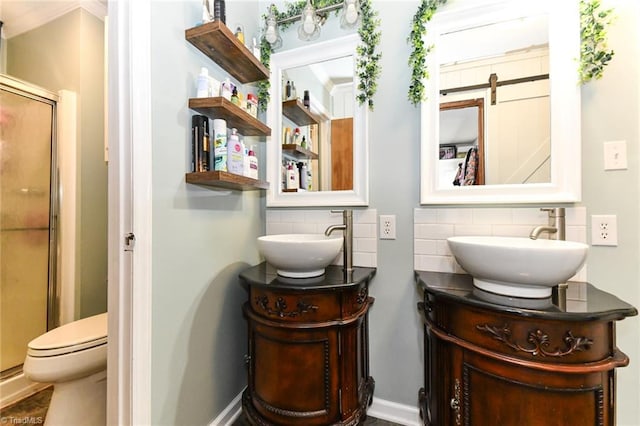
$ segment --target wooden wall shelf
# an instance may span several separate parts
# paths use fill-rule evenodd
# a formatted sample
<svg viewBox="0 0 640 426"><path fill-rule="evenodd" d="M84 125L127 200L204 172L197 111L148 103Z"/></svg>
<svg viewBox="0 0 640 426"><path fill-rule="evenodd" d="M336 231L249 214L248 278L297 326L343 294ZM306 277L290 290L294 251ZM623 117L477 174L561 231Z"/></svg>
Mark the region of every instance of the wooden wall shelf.
<svg viewBox="0 0 640 426"><path fill-rule="evenodd" d="M318 120L305 106L304 108L304 104L297 99L282 102L282 110L284 115L299 126L303 126L307 125L318 124Z"/></svg>
<svg viewBox="0 0 640 426"><path fill-rule="evenodd" d="M242 136L267 136L271 134L271 129L259 120L228 100L222 97L211 97L209 98L193 98L189 99L189 108L198 112L212 119L225 119L227 122L227 127L231 128L235 127Z"/></svg>
<svg viewBox="0 0 640 426"><path fill-rule="evenodd" d="M302 147L296 144L282 144L282 151L286 154L297 159L318 159L318 154Z"/></svg>
<svg viewBox="0 0 640 426"><path fill-rule="evenodd" d="M185 38L207 56L223 68L239 81L243 84L256 81L264 80L269 78L269 71L249 50L244 44L240 42L226 25L217 19L216 21L211 22L185 30Z"/></svg>
<svg viewBox="0 0 640 426"><path fill-rule="evenodd" d="M210 171L206 172L197 172L187 173L184 180L188 183L214 187L218 187L227 189L247 191L254 190L261 190L269 188L269 183L264 181L258 180L227 172L221 171Z"/></svg>

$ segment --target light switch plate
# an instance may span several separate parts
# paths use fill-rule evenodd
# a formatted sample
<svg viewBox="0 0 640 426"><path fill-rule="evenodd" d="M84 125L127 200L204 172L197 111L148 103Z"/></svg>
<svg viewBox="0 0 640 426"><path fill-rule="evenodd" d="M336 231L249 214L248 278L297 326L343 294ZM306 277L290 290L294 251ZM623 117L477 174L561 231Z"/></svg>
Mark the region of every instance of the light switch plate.
<svg viewBox="0 0 640 426"><path fill-rule="evenodd" d="M627 169L627 150L626 141L609 141L604 143L604 170L622 170Z"/></svg>

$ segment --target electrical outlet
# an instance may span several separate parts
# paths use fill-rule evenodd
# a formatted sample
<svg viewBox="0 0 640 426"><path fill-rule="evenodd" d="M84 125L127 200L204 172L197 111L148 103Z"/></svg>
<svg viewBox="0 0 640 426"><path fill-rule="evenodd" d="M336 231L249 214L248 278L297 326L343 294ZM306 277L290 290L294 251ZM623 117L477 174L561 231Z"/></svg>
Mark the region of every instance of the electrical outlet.
<svg viewBox="0 0 640 426"><path fill-rule="evenodd" d="M616 215L591 215L591 230L592 234L591 239L591 245L594 246L598 245L601 246L618 246L617 237L617 219Z"/></svg>
<svg viewBox="0 0 640 426"><path fill-rule="evenodd" d="M380 239L396 239L396 215L380 215L379 229Z"/></svg>

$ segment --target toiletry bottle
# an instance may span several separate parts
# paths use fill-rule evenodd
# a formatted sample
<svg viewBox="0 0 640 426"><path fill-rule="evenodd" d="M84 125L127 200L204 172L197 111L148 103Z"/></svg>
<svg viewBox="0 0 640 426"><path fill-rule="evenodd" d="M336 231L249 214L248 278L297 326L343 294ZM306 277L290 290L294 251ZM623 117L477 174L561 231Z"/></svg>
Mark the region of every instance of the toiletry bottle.
<svg viewBox="0 0 640 426"><path fill-rule="evenodd" d="M232 94L232 86L231 82L229 78L227 78L222 82L221 87L221 96L227 100L231 100Z"/></svg>
<svg viewBox="0 0 640 426"><path fill-rule="evenodd" d="M307 144L305 136L303 134L301 142L301 147L306 149L307 148Z"/></svg>
<svg viewBox="0 0 640 426"><path fill-rule="evenodd" d="M258 160L256 155L255 154L255 147L252 147L249 151L248 155L249 161L249 177L254 179L258 179L259 175L258 166Z"/></svg>
<svg viewBox="0 0 640 426"><path fill-rule="evenodd" d="M295 99L297 98L297 94L294 82L292 80L291 83L291 99Z"/></svg>
<svg viewBox="0 0 640 426"><path fill-rule="evenodd" d="M225 119L213 119L213 154L214 158L213 165L213 170L220 171L227 171L227 124Z"/></svg>
<svg viewBox="0 0 640 426"><path fill-rule="evenodd" d="M288 127L286 127L284 131L283 140L283 144L289 144L291 143L290 138L291 140L291 129Z"/></svg>
<svg viewBox="0 0 640 426"><path fill-rule="evenodd" d="M238 40L243 44L245 43L244 33L242 25L238 24L236 24L236 28L235 35Z"/></svg>
<svg viewBox="0 0 640 426"><path fill-rule="evenodd" d="M252 52L255 57L260 60L261 58L261 53L260 46L258 45L256 37L253 37L252 40Z"/></svg>
<svg viewBox="0 0 640 426"><path fill-rule="evenodd" d="M250 175L249 158L249 150L244 143L244 139L241 139L241 143L243 152L243 175L247 177L251 176Z"/></svg>
<svg viewBox="0 0 640 426"><path fill-rule="evenodd" d="M310 109L310 98L309 91L305 89L304 94L303 103L306 108L309 109Z"/></svg>
<svg viewBox="0 0 640 426"><path fill-rule="evenodd" d="M295 128L293 135L293 144L299 145L300 143L300 130L299 128Z"/></svg>
<svg viewBox="0 0 640 426"><path fill-rule="evenodd" d="M209 83L210 83L208 71L207 67L202 67L199 75L197 79L197 89L196 98L205 98L209 96L209 92L210 88Z"/></svg>
<svg viewBox="0 0 640 426"><path fill-rule="evenodd" d="M308 186L308 172L306 163L302 162L299 164L302 164L300 168L300 188L306 190Z"/></svg>
<svg viewBox="0 0 640 426"><path fill-rule="evenodd" d="M243 152L238 133L236 128L232 128L227 144L227 166L228 172L233 173L239 175L243 175Z"/></svg>
<svg viewBox="0 0 640 426"><path fill-rule="evenodd" d="M202 3L202 24L204 24L212 21L213 17L211 13L209 0L203 0Z"/></svg>
<svg viewBox="0 0 640 426"><path fill-rule="evenodd" d="M237 89L235 86L232 91L232 94L230 100L232 103L238 106L240 106L240 102Z"/></svg>
<svg viewBox="0 0 640 426"><path fill-rule="evenodd" d="M290 162L287 167L287 174L286 189L296 189L298 188L296 175L297 177L297 170L293 170L295 169L292 162Z"/></svg>
<svg viewBox="0 0 640 426"><path fill-rule="evenodd" d="M193 115L192 120L192 166L191 168L193 172L203 172L209 170L209 125L208 118L203 115Z"/></svg>
<svg viewBox="0 0 640 426"><path fill-rule="evenodd" d="M287 100L291 99L291 82L289 81L288 80L286 84L285 95L285 100Z"/></svg>
<svg viewBox="0 0 640 426"><path fill-rule="evenodd" d="M222 21L222 23L226 23L226 13L225 0L214 0L214 19Z"/></svg>

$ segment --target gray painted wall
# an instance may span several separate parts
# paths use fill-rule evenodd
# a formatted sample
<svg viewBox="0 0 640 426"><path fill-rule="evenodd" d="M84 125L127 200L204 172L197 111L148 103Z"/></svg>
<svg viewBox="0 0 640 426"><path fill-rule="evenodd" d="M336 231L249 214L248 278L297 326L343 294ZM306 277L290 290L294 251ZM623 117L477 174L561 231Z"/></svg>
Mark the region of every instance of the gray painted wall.
<svg viewBox="0 0 640 426"><path fill-rule="evenodd" d="M152 374L152 425L201 425L210 423L245 386L246 323L240 308L248 296L237 280L238 272L260 261L254 240L264 233L264 195L261 191L251 192L223 191L185 184L185 174L190 168L191 112L187 106L188 98L195 96L195 82L202 66L207 66L211 74L222 80L226 74L185 39L185 29L195 26L201 18L200 0L151 2L151 70L153 143L152 162L153 205L152 268L153 279ZM232 25L236 22L243 22L247 31L250 24L257 21L257 5L253 2L227 2L227 22ZM250 144L263 145L257 138L245 138Z"/></svg>
<svg viewBox="0 0 640 426"><path fill-rule="evenodd" d="M219 414L246 383L242 357L246 350L245 324L239 309L246 295L235 279L240 270L259 261L253 239L264 231L264 205L261 193L223 193L184 184L184 173L189 164L189 123L191 114L185 105L201 65L214 66L184 40L184 29L194 25L199 18L199 1L185 2L152 2L152 13L153 169L153 314L152 419L154 424L205 424ZM374 7L380 12L382 35L382 67L375 108L370 117L371 206L381 214L397 214L397 240L378 241L378 271L370 291L377 301L370 314L371 370L376 382L376 397L415 407L423 378L422 328L415 304L420 299L413 280L413 210L419 203L419 110L410 105L406 96L410 72L406 64L410 49L405 40L419 1L373 1ZM615 248L592 247L589 259L589 281L640 307L639 279L640 231L637 222L640 211L638 153L639 125L639 5L633 0L608 0L604 4L616 7L618 18L610 31L610 44L617 52L603 79L583 87L583 203L589 214L618 214L620 245ZM640 416L635 396L640 385L638 319L633 317L618 324L618 346L632 357L632 365L618 371L618 425L634 425ZM629 171L602 172L602 141L622 138L628 141ZM261 0L256 11L256 2L227 2L229 22L257 20L269 4ZM577 162L566 167L581 167Z"/></svg>
<svg viewBox="0 0 640 426"><path fill-rule="evenodd" d="M78 217L76 271L76 318L82 318L106 311L107 291L107 167L104 156L104 22L82 9L77 9L42 26L7 40L7 70L8 74L55 92L63 89L72 90L78 94L78 187L76 196L80 203L77 213Z"/></svg>

